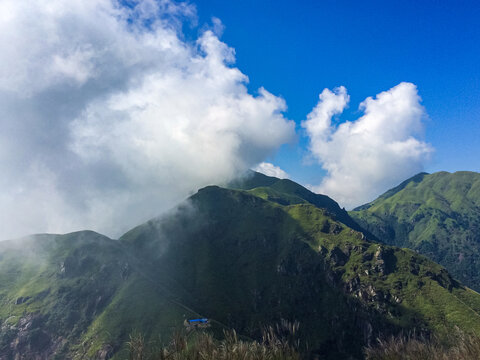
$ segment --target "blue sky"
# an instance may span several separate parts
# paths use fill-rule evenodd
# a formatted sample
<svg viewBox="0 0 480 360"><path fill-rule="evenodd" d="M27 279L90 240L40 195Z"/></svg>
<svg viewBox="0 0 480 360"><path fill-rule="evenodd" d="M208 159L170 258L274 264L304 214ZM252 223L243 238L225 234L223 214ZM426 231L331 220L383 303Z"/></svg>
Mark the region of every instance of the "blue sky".
<svg viewBox="0 0 480 360"><path fill-rule="evenodd" d="M429 118L425 120L425 138L436 150L424 169L429 172L467 170L479 171L480 135L480 20L480 2L472 1L304 1L197 0L196 3L200 24L208 22L212 16L220 18L226 28L221 39L236 50L236 66L250 78L249 89L253 92L261 86L284 98L288 106L287 117L299 123L308 114L318 101L318 94L324 89L344 85L351 96L349 107L338 120L351 120L359 116L358 104L369 96L373 96L404 81L416 84ZM270 160L290 173L294 179L304 183L316 183L323 172L319 165L305 166L304 161L307 138L300 136L298 146L285 146Z"/></svg>

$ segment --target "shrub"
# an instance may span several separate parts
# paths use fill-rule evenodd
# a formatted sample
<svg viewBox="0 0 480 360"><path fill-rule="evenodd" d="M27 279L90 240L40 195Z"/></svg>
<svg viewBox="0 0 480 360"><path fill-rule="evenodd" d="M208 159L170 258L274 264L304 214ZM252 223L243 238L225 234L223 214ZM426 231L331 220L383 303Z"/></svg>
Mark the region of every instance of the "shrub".
<svg viewBox="0 0 480 360"><path fill-rule="evenodd" d="M212 335L204 331L182 332L175 332L172 336L168 345L155 349L155 346L147 346L145 338L142 334L135 332L130 335L130 339L127 343L131 360L256 360L300 360L298 349L299 341L294 338L298 328L298 322L291 323L283 321L279 324L263 329L261 341L247 341L239 339L235 330L225 331L223 340L215 340Z"/></svg>
<svg viewBox="0 0 480 360"><path fill-rule="evenodd" d="M480 336L470 334L466 334L457 329L452 333L443 337L435 337L428 339L423 337L407 336L402 336L392 337L386 340L378 340L378 344L365 349L365 355L367 360L469 360L480 359Z"/></svg>

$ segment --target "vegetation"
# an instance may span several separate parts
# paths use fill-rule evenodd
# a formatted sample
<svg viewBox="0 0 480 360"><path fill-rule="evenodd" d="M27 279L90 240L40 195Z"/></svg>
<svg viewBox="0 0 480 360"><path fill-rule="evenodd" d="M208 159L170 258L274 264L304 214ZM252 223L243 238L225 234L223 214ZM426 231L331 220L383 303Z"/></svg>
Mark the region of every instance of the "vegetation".
<svg viewBox="0 0 480 360"><path fill-rule="evenodd" d="M358 223L384 242L391 245L410 248L423 254L447 268L456 279L476 290L480 291L480 264L478 260L480 256L480 174L471 172L458 172L454 173L440 172L429 175L424 173L417 175L384 194L374 201L358 208L349 213Z"/></svg>
<svg viewBox="0 0 480 360"><path fill-rule="evenodd" d="M403 336L391 337L386 340L379 340L377 345L368 347L365 350L366 360L467 360L480 359L480 337L477 335L467 335L458 330L443 338L435 337L428 339L424 337L408 336Z"/></svg>
<svg viewBox="0 0 480 360"><path fill-rule="evenodd" d="M147 344L143 335L137 332L130 335L130 339L127 343L128 347L129 359L134 360L219 360L297 360L301 358L298 351L299 341L295 339L295 333L298 328L298 323L291 323L284 321L279 325L267 327L262 332L262 337L260 341L248 340L241 340L235 331L224 331L223 340L217 340L210 334L206 332L200 332L188 333L184 331L174 333L167 345Z"/></svg>
<svg viewBox="0 0 480 360"><path fill-rule="evenodd" d="M75 359L123 359L129 356L124 344L129 343L132 357L145 357L162 354L174 356L223 356L234 348L254 355L276 353L291 356L308 353L321 359L340 359L363 358L363 347L382 335L388 336L414 330L424 336L443 336L457 327L466 334L480 334L480 295L455 281L443 267L410 250L378 243L331 199L313 193L292 182L256 175L248 180L249 185L232 189L210 186L202 189L170 213L134 228L115 241L93 232L81 232L64 235L39 235L26 239L0 244L0 357ZM296 334L305 346L289 348L268 339L260 329L265 324L274 324L282 319L299 321L301 325ZM168 340L171 333L183 329L184 320L195 317L210 318L211 326L208 334L178 335L174 343Z"/></svg>

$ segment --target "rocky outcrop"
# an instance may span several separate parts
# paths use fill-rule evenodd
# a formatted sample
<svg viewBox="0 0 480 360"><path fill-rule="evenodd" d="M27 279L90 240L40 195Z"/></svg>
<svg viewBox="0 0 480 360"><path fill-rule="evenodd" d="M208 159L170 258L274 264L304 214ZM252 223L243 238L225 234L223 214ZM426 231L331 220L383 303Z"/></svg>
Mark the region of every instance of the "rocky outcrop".
<svg viewBox="0 0 480 360"><path fill-rule="evenodd" d="M15 360L39 360L50 359L65 340L61 337L56 337L44 330L42 325L45 321L40 314L26 314L18 320L15 325L11 324L12 319L7 319L3 324L0 331L0 342L3 346L0 350L0 360L4 360L11 359L13 355Z"/></svg>

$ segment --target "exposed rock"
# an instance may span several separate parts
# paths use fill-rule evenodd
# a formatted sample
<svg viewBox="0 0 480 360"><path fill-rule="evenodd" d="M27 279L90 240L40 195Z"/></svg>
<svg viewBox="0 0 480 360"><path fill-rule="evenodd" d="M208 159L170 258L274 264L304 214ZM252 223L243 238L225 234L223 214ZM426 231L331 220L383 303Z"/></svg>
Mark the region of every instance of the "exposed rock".
<svg viewBox="0 0 480 360"><path fill-rule="evenodd" d="M396 280L393 286L393 288L397 290L401 290L403 287L403 285L401 281L397 280L397 282Z"/></svg>
<svg viewBox="0 0 480 360"><path fill-rule="evenodd" d="M414 263L411 262L410 265L410 272L414 275L418 275L419 273L419 269L420 269L418 264Z"/></svg>
<svg viewBox="0 0 480 360"><path fill-rule="evenodd" d="M325 256L328 252L328 249L321 245L320 245L318 249L318 251L321 255Z"/></svg>
<svg viewBox="0 0 480 360"><path fill-rule="evenodd" d="M364 252L362 255L362 261L365 262L372 260L373 256L374 255L370 252Z"/></svg>
<svg viewBox="0 0 480 360"><path fill-rule="evenodd" d="M325 220L322 225L321 232L329 234L336 234L340 233L343 229L343 228L341 225L333 223L328 220Z"/></svg>
<svg viewBox="0 0 480 360"><path fill-rule="evenodd" d="M332 263L332 265L337 266L344 266L348 259L348 257L339 247L335 247L331 250L330 255L330 259Z"/></svg>
<svg viewBox="0 0 480 360"><path fill-rule="evenodd" d="M121 270L121 274L122 280L126 280L130 274L131 271L130 266L128 262L126 262L123 266Z"/></svg>
<svg viewBox="0 0 480 360"><path fill-rule="evenodd" d="M66 273L66 268L65 263L63 260L60 264L60 273L61 275L65 275Z"/></svg>
<svg viewBox="0 0 480 360"><path fill-rule="evenodd" d="M30 299L32 297L27 296L29 297L20 297L15 300L15 305L19 305L24 303Z"/></svg>
<svg viewBox="0 0 480 360"><path fill-rule="evenodd" d="M107 360L111 358L113 356L114 352L114 347L109 344L103 344L101 349L97 351L96 356L95 358L98 360Z"/></svg>
<svg viewBox="0 0 480 360"><path fill-rule="evenodd" d="M373 336L373 328L370 322L365 320L361 322L361 326L364 340L364 343L368 346L370 346Z"/></svg>
<svg viewBox="0 0 480 360"><path fill-rule="evenodd" d="M385 262L384 257L383 259L384 254L381 247L379 247L374 256L375 260L375 265L374 267L375 271L380 272L378 273L384 274L386 269Z"/></svg>
<svg viewBox="0 0 480 360"><path fill-rule="evenodd" d="M8 353L15 355L15 360L41 360L51 358L54 353L63 340L60 336L55 338L45 331L41 325L43 320L40 314L32 314L30 313L20 318L16 326L10 326L10 339Z"/></svg>
<svg viewBox="0 0 480 360"><path fill-rule="evenodd" d="M345 244L342 249L342 250L347 257L349 257L354 249L354 247L350 244Z"/></svg>
<svg viewBox="0 0 480 360"><path fill-rule="evenodd" d="M441 286L451 291L453 287L458 286L456 282L445 269L441 269L439 273L426 272L426 275L430 277L431 279L435 281Z"/></svg>
<svg viewBox="0 0 480 360"><path fill-rule="evenodd" d="M359 287L361 282L358 276L357 276L345 284L345 289L347 293L354 293Z"/></svg>

